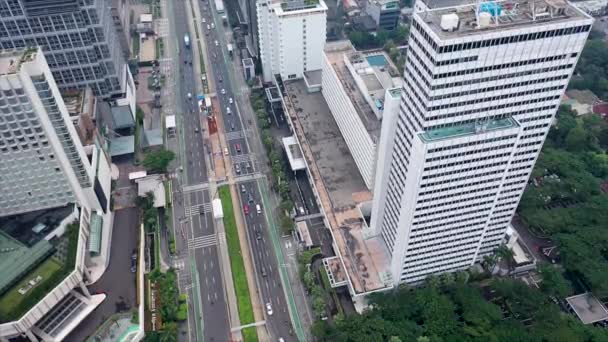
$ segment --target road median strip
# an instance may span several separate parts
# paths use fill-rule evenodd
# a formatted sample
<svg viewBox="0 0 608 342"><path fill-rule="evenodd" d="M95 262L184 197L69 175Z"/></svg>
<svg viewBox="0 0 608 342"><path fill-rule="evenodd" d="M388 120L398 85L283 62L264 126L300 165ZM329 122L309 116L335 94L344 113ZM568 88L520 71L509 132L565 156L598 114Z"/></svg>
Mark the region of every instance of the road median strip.
<svg viewBox="0 0 608 342"><path fill-rule="evenodd" d="M222 207L224 216L223 220L228 248L233 279L237 301L240 324L245 325L255 322L248 284L240 244L234 213L234 208L232 204L232 199L229 186L225 185L218 188L218 192L222 203ZM242 334L245 342L255 342L259 340L254 326L242 330Z"/></svg>

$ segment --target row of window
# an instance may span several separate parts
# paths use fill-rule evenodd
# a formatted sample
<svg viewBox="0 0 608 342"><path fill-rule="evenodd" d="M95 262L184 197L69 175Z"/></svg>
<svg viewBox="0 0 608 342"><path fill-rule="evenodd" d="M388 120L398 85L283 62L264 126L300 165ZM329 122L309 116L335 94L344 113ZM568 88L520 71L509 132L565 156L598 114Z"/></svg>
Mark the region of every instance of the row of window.
<svg viewBox="0 0 608 342"><path fill-rule="evenodd" d="M428 35L417 20L413 20L411 28L422 36L436 52L445 53L489 47L522 42L568 35L576 34L590 31L591 25L576 26L572 27L548 30L530 33L515 35L510 36L463 43L440 46Z"/></svg>
<svg viewBox="0 0 608 342"><path fill-rule="evenodd" d="M507 153L495 154L482 157L463 160L458 161L449 163L436 165L427 167L424 168L424 171L429 171L439 169L445 169L454 166L473 163L482 161L510 156L511 152Z"/></svg>
<svg viewBox="0 0 608 342"><path fill-rule="evenodd" d="M478 108L467 110L425 117L425 120L429 121L438 120L444 119L452 117L457 117L467 115L474 114L491 111L496 111L502 109L513 107L522 106L528 106L535 103L539 103L556 100L558 100L562 97L559 95L555 95L546 97L531 99L524 101L512 102L480 108ZM540 108L531 108L515 112L521 114L528 113L532 113L540 110L544 110L545 106ZM554 106L546 106L546 108L554 108L557 106L553 105Z"/></svg>
<svg viewBox="0 0 608 342"><path fill-rule="evenodd" d="M449 227L451 228L436 230L438 229L432 229L429 227L422 229L422 232L418 234L411 234L410 237L412 239L432 235L465 229L471 227L485 224L486 220L478 220L480 221L469 222L466 224L455 226ZM455 222L449 222L451 223L435 225L435 227L440 227L442 228L452 224ZM469 219L461 221L471 221Z"/></svg>
<svg viewBox="0 0 608 342"><path fill-rule="evenodd" d="M465 180L471 180L471 179L483 177L496 174L502 173L505 171L503 170L492 170L494 171L490 171L473 175L468 175L461 177L455 178L451 178L441 181L426 183L421 183L420 187L423 188L436 186L444 184L453 183Z"/></svg>
<svg viewBox="0 0 608 342"><path fill-rule="evenodd" d="M565 89L566 85L557 86L541 88L514 93L510 93L497 96L485 96L474 99L459 102L455 102L433 106L427 109L427 111L431 111L440 110L444 109L471 105L488 102L493 102L506 99L513 98L517 98L525 96L530 95L554 91Z"/></svg>
<svg viewBox="0 0 608 342"><path fill-rule="evenodd" d="M555 81L563 80L567 79L570 75L561 75L557 76L541 79L529 80L507 84L503 84L495 86L483 88L473 89L465 91L445 94L442 95L432 96L430 100L434 101L456 97L471 95L488 92L495 91L503 90L513 88L522 87L530 85L545 83Z"/></svg>
<svg viewBox="0 0 608 342"><path fill-rule="evenodd" d="M447 155L443 155L426 159L427 163L441 160L446 159L451 159L463 156L468 155L486 152L511 148L514 146L514 142L510 144L506 144L495 146L488 147L480 149L470 150Z"/></svg>
<svg viewBox="0 0 608 342"><path fill-rule="evenodd" d="M452 210L452 214L444 216L418 221L414 221L414 224L418 224L418 225L427 223L432 222L443 221L441 220L451 219L456 217L460 217L473 214L477 214L485 212L490 210L492 208L490 207L486 207L484 208L478 208L474 210L460 212Z"/></svg>
<svg viewBox="0 0 608 342"><path fill-rule="evenodd" d="M467 85L502 80L510 78L519 78L532 75L546 73L553 73L553 72L572 68L574 64L566 64L562 65L558 65L545 68L536 69L517 72L505 74L498 74L487 77L473 79L469 79L455 82L433 85L430 90L436 90L455 87L461 87Z"/></svg>
<svg viewBox="0 0 608 342"><path fill-rule="evenodd" d="M411 232L414 233L418 231L422 231L431 230L435 228L442 227L444 227L448 225L461 223L464 222L476 220L485 219L487 218L487 215L479 215L477 216L469 217L461 219L456 220L452 220L448 223L444 222L439 223L428 226L420 227L419 223L413 225L413 229L411 229ZM473 222L469 224L473 225Z"/></svg>
<svg viewBox="0 0 608 342"><path fill-rule="evenodd" d="M492 183L498 181L499 181L503 178L490 178L492 179L488 179L480 181L465 183L458 185L451 186L437 189L433 190L425 191L419 193L419 196L423 196L426 195L440 192L444 192L457 189L477 186L478 185ZM449 180L449 183L454 183L455 181L453 180ZM470 177L466 177L465 179L470 179ZM418 201L421 202L423 201Z"/></svg>

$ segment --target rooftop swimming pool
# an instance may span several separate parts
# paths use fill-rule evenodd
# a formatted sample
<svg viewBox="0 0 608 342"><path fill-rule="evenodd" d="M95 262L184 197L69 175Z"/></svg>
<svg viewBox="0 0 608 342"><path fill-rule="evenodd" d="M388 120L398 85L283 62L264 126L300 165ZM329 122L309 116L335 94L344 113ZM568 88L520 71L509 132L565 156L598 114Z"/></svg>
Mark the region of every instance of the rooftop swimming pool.
<svg viewBox="0 0 608 342"><path fill-rule="evenodd" d="M384 55L380 54L376 55L367 56L366 58L369 64L372 66L382 67L387 65L388 63Z"/></svg>

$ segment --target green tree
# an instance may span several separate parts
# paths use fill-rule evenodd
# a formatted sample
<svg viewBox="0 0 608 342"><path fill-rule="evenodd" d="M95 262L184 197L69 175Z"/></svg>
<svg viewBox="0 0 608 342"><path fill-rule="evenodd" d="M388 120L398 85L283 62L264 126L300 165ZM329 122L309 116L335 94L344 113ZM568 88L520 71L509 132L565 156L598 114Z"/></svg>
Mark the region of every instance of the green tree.
<svg viewBox="0 0 608 342"><path fill-rule="evenodd" d="M175 154L171 151L160 149L162 150L153 151L146 154L143 161L143 165L148 172L155 173L162 173L166 172L168 166L171 161L175 158Z"/></svg>
<svg viewBox="0 0 608 342"><path fill-rule="evenodd" d="M542 263L539 268L540 275L542 276L542 281L540 287L541 291L550 296L553 296L559 298L564 298L569 295L572 291L568 283L562 275L560 271L553 265Z"/></svg>

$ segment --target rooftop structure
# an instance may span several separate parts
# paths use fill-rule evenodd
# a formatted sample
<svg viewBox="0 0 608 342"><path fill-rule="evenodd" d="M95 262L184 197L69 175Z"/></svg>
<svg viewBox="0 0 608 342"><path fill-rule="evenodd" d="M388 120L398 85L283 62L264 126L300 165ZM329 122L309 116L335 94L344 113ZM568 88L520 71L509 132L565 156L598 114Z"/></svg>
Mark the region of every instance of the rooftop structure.
<svg viewBox="0 0 608 342"><path fill-rule="evenodd" d="M352 293L361 294L386 288L388 282L386 268L388 262L386 250L381 240L373 237L369 238L365 232L366 226L358 206L371 200L371 194L360 175L354 172L356 165L323 96L318 93L309 93L303 80L285 83L285 97L288 117L301 147L303 157L314 189L317 194L337 249L338 257L325 261L333 287L348 285Z"/></svg>
<svg viewBox="0 0 608 342"><path fill-rule="evenodd" d="M608 320L608 311L604 305L591 293L585 293L566 298L567 303L577 316L581 320L583 324L591 324L597 322Z"/></svg>
<svg viewBox="0 0 608 342"><path fill-rule="evenodd" d="M302 170L306 168L306 164L303 158L302 153L297 141L293 136L283 137L283 145L285 149L292 171Z"/></svg>
<svg viewBox="0 0 608 342"><path fill-rule="evenodd" d="M588 18L585 14L575 6L564 0L509 0L486 2L478 2L470 0L427 0L415 5L423 14L424 20L435 35L441 39L451 39L468 35L489 34L493 32L503 32L511 29L525 27L537 27L541 28L548 23L562 23ZM506 44L511 42L502 40L491 44ZM487 35L488 39L493 39L493 35ZM512 41L518 36L513 36Z"/></svg>

